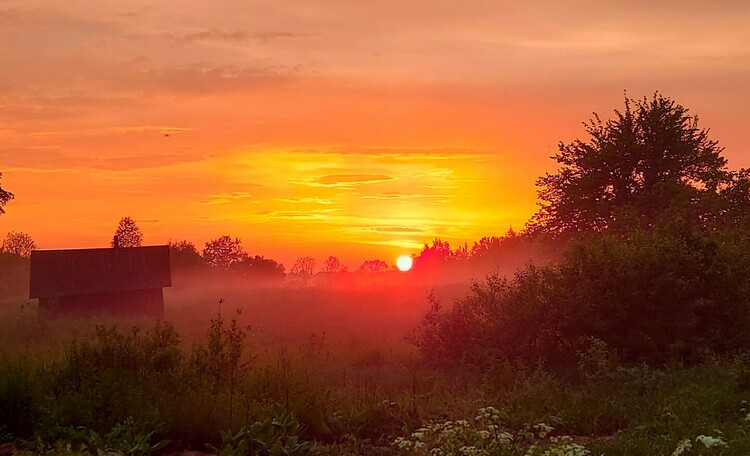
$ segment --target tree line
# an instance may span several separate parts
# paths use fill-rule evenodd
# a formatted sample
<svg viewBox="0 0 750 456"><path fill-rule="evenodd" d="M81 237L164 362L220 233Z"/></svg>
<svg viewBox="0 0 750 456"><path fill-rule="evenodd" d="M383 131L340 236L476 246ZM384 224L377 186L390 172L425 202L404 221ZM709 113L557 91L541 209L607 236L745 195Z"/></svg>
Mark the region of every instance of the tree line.
<svg viewBox="0 0 750 456"><path fill-rule="evenodd" d="M173 269L180 271L203 268L234 273L244 276L272 278L282 278L288 275L300 278L311 277L317 273L336 274L351 272L364 273L380 273L394 270L394 266L381 259L367 259L352 271L336 256L329 256L322 262L311 256L300 256L288 271L283 264L260 255L252 255L243 247L241 239L224 235L206 242L201 250L189 240L169 240L170 256ZM430 243L425 243L421 251L413 255L415 272L437 270L447 265L462 266L467 264L478 265L491 265L523 249L530 239L524 234L518 234L511 227L505 235L484 237L469 247L467 243L454 248L446 241L436 238ZM111 247L125 248L142 246L143 232L132 217L125 216L119 221L111 240ZM32 251L37 249L37 244L28 233L10 231L0 245L0 253L29 259Z"/></svg>

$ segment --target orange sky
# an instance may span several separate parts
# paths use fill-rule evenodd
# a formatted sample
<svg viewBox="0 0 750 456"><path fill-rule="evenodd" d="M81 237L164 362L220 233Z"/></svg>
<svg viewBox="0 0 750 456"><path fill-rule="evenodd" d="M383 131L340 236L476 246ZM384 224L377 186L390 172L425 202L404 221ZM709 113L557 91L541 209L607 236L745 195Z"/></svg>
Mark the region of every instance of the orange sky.
<svg viewBox="0 0 750 456"><path fill-rule="evenodd" d="M731 167L750 167L750 3L743 1L586 2L410 1L217 1L149 2L0 0L0 166L3 187L17 194L0 219L0 234L17 229L31 234L41 248L107 246L119 218L131 215L144 231L146 244L186 238L199 245L223 234L240 237L248 251L279 259L289 267L297 255L340 255L351 268L370 257L394 261L397 254L413 252L436 235L455 243L503 233L509 225L520 227L535 210L535 178L554 167L549 157L559 141L583 136L581 124L594 110L606 115L621 104L624 88L633 97L660 91L693 110L725 148Z"/></svg>

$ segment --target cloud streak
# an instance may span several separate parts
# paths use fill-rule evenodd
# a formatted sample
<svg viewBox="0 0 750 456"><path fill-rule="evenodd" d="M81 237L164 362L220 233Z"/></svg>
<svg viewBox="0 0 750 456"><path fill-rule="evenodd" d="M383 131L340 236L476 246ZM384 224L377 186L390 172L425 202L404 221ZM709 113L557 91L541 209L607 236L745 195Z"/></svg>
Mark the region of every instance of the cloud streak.
<svg viewBox="0 0 750 456"><path fill-rule="evenodd" d="M210 29L188 32L180 34L170 33L165 34L164 37L170 40L185 44L208 43L214 43L235 46L242 46L254 44L270 45L275 43L298 39L310 38L315 35L310 34L279 31L272 31L251 33L246 31L240 30L229 31L213 28Z"/></svg>
<svg viewBox="0 0 750 456"><path fill-rule="evenodd" d="M315 187L336 187L349 188L369 184L381 183L395 180L397 177L381 174L331 174L321 176L305 181L297 181L293 183Z"/></svg>

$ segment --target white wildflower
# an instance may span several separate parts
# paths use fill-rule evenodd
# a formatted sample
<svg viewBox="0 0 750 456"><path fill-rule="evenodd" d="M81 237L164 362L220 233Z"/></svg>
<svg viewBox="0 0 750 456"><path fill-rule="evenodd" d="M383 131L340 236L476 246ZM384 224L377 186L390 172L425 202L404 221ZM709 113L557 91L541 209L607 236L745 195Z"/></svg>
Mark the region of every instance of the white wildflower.
<svg viewBox="0 0 750 456"><path fill-rule="evenodd" d="M564 436L560 437L554 437L550 440L552 444L542 451L542 447L536 445L532 445L525 454L527 456L587 456L591 454L590 451L583 446L579 444L574 443L572 439L568 436Z"/></svg>
<svg viewBox="0 0 750 456"><path fill-rule="evenodd" d="M414 446L413 442L409 440L402 437L397 437L394 443L399 449L406 450L411 450Z"/></svg>
<svg viewBox="0 0 750 456"><path fill-rule="evenodd" d="M503 443L511 443L514 439L513 435L507 432L501 432L497 434L497 440L501 441Z"/></svg>
<svg viewBox="0 0 750 456"><path fill-rule="evenodd" d="M478 409L478 416L474 419L478 421L480 420L497 421L500 417L501 414L499 410L491 406L486 407Z"/></svg>
<svg viewBox="0 0 750 456"><path fill-rule="evenodd" d="M544 423L539 423L533 426L533 427L535 431L536 431L540 438L544 438L548 435L553 431L554 431L554 427L548 425Z"/></svg>
<svg viewBox="0 0 750 456"><path fill-rule="evenodd" d="M672 454L672 456L679 456L689 451L692 447L692 443L690 439L689 438L681 441L676 448Z"/></svg>
<svg viewBox="0 0 750 456"><path fill-rule="evenodd" d="M485 455L488 453L484 450L479 449L474 446L470 446L466 445L459 448L459 454L463 456L476 456Z"/></svg>
<svg viewBox="0 0 750 456"><path fill-rule="evenodd" d="M720 437L716 437L704 435L700 435L695 438L696 443L700 442L707 448L722 447L727 446L727 442Z"/></svg>

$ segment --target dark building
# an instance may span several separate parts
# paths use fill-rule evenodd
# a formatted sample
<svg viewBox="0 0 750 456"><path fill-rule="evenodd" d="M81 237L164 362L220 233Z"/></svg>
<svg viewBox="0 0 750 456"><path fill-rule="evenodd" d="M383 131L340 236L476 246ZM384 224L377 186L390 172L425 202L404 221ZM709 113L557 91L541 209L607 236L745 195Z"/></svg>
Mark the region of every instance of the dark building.
<svg viewBox="0 0 750 456"><path fill-rule="evenodd" d="M168 245L143 247L58 250L36 250L31 253L30 287L30 298L38 298L41 309L53 314L84 314L105 313L125 315L142 315L163 316L164 305L162 288L172 286Z"/></svg>

